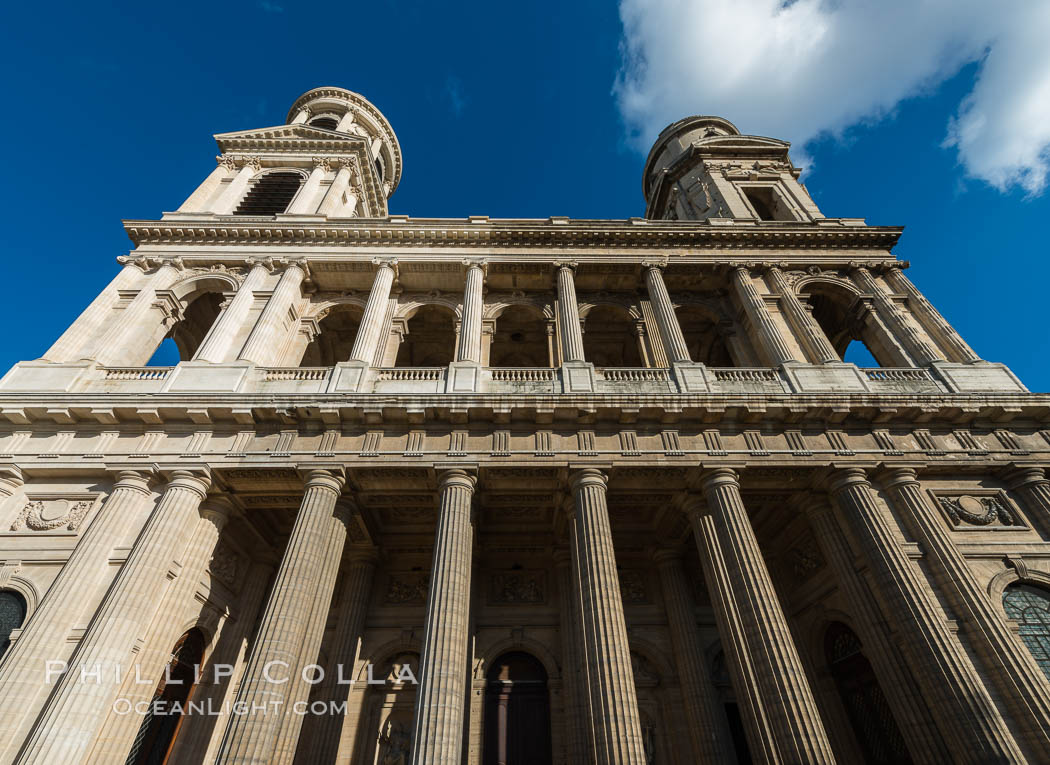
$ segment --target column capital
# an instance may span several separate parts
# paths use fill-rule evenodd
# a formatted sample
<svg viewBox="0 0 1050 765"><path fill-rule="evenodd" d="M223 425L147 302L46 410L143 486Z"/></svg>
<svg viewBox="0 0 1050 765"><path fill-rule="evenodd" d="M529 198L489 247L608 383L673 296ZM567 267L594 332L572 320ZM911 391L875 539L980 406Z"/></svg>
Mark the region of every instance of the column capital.
<svg viewBox="0 0 1050 765"><path fill-rule="evenodd" d="M571 563L572 559L572 551L567 547L559 547L554 549L552 556L556 569L568 568Z"/></svg>
<svg viewBox="0 0 1050 765"><path fill-rule="evenodd" d="M680 548L664 547L655 549L652 553L652 558L659 568L665 568L675 566L681 564L683 557L683 552Z"/></svg>
<svg viewBox="0 0 1050 765"><path fill-rule="evenodd" d="M149 468L142 468L138 469L121 469L116 471L116 479L113 485L113 489L124 489L133 490L148 495L150 491L149 485L155 474L153 470Z"/></svg>
<svg viewBox="0 0 1050 765"><path fill-rule="evenodd" d="M573 491L583 488L590 487L600 487L606 490L608 483L608 475L604 472L596 468L587 467L576 470L570 477L570 484Z"/></svg>
<svg viewBox="0 0 1050 765"><path fill-rule="evenodd" d="M1009 490L1014 490L1027 487L1034 484L1047 483L1045 468L1035 465L1024 465L1012 464L999 474Z"/></svg>
<svg viewBox="0 0 1050 765"><path fill-rule="evenodd" d="M710 513L709 507L701 495L689 493L681 503L681 508L686 517L691 520L695 517L701 517Z"/></svg>
<svg viewBox="0 0 1050 765"><path fill-rule="evenodd" d="M231 515L235 513L235 509L228 499L222 497L210 496L200 506L199 511L202 518L212 523L218 531L222 530L229 520Z"/></svg>
<svg viewBox="0 0 1050 765"><path fill-rule="evenodd" d="M861 485L870 486L870 482L867 469L857 466L850 466L836 469L826 477L826 484L830 492L837 493L852 486Z"/></svg>
<svg viewBox="0 0 1050 765"><path fill-rule="evenodd" d="M376 266L378 270L384 268L388 268L394 271L396 277L398 273L399 261L397 258L381 258L377 257L371 259L372 264Z"/></svg>
<svg viewBox="0 0 1050 765"><path fill-rule="evenodd" d="M164 471L170 477L165 491L172 488L184 489L198 494L201 500L205 499L207 492L211 485L211 470L204 466L190 468L177 468Z"/></svg>
<svg viewBox="0 0 1050 765"><path fill-rule="evenodd" d="M341 491L345 481L341 468L331 467L300 467L299 469L304 481L304 489L325 488L338 495Z"/></svg>
<svg viewBox="0 0 1050 765"><path fill-rule="evenodd" d="M261 257L257 256L246 257L244 261L249 268L255 268L261 266L271 273L275 270L274 258L270 256Z"/></svg>
<svg viewBox="0 0 1050 765"><path fill-rule="evenodd" d="M553 266L558 270L568 270L571 272L575 271L578 266L578 261L565 261L560 260L556 261L553 261Z"/></svg>
<svg viewBox="0 0 1050 765"><path fill-rule="evenodd" d="M24 478L21 469L14 465L4 465L0 467L0 495L5 494L9 496L19 489L24 483Z"/></svg>
<svg viewBox="0 0 1050 765"><path fill-rule="evenodd" d="M321 169L328 173L331 169L332 160L328 157L313 157L312 160L314 169Z"/></svg>
<svg viewBox="0 0 1050 765"><path fill-rule="evenodd" d="M917 469L913 466L898 466L894 465L885 467L876 475L877 479L882 486L887 489L910 485L919 486Z"/></svg>
<svg viewBox="0 0 1050 765"><path fill-rule="evenodd" d="M439 489L443 490L450 487L458 487L473 491L477 485L477 480L474 469L456 468L448 468L440 471L438 476L439 482Z"/></svg>
<svg viewBox="0 0 1050 765"><path fill-rule="evenodd" d="M646 260L642 261L642 267L648 271L661 271L668 266L668 260L665 258L657 260Z"/></svg>
<svg viewBox="0 0 1050 765"><path fill-rule="evenodd" d="M359 545L351 548L348 555L348 559L351 565L356 566L373 568L377 565L379 558L379 550L373 545Z"/></svg>
<svg viewBox="0 0 1050 765"><path fill-rule="evenodd" d="M732 468L728 467L715 467L702 472L700 476L701 484L704 490L715 488L725 485L732 485L739 489L740 485L740 480L738 472Z"/></svg>

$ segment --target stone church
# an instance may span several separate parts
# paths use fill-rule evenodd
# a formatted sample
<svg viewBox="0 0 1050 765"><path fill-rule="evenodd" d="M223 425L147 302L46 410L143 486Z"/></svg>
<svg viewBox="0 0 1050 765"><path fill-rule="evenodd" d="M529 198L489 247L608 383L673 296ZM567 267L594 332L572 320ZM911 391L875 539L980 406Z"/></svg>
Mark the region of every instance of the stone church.
<svg viewBox="0 0 1050 765"><path fill-rule="evenodd" d="M298 97L282 125L218 134L218 165L173 213L123 223L133 246L112 281L39 359L17 363L0 381L0 763L28 764L689 765L696 763L1042 763L1050 756L1050 395L1031 394L1004 364L981 359L907 277L893 250L903 229L823 215L779 139L745 135L722 117L689 116L661 133L643 168L644 216L625 220L416 218L387 210L402 175L402 154L392 126L369 100L345 89L323 86ZM852 343L866 347L877 368L843 361ZM161 343L176 347L177 366L149 365Z"/></svg>

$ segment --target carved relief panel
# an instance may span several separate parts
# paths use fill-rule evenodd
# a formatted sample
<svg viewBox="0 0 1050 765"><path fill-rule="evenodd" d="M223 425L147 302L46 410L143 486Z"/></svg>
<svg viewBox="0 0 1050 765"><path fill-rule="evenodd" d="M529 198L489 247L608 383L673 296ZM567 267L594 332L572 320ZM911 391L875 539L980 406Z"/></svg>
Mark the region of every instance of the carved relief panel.
<svg viewBox="0 0 1050 765"><path fill-rule="evenodd" d="M78 531L98 498L97 494L60 495L38 494L27 494L26 501L9 527L10 531Z"/></svg>

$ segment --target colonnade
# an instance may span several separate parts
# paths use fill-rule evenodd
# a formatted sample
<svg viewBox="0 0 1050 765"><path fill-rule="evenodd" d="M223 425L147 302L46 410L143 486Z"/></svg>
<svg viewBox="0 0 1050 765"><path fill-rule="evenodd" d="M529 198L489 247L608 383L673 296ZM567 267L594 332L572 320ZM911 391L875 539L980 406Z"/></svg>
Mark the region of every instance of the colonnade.
<svg viewBox="0 0 1050 765"><path fill-rule="evenodd" d="M306 260L288 261L261 311L252 312L252 306L274 267L273 261L256 259L195 353L193 360L217 363L240 361L265 366L287 365L286 352L292 334L308 271ZM730 292L753 349L767 367L796 363L825 364L840 361L839 355L780 266L766 263L759 281L751 267L733 266L728 272ZM119 295L136 282L137 267L130 263L45 354L44 360L66 362L90 358L107 365L128 365L129 354L141 357L145 345L154 342L150 316L181 276L179 270L167 263L140 282L141 290L117 313L112 312ZM976 362L978 357L898 269L890 269L884 287L866 267L856 266L851 271L855 291L872 296L867 321L885 358L898 366L921 366L944 361ZM349 361L371 366L390 336L390 302L397 272L397 260L377 258L375 274ZM666 363L673 366L694 364L663 275L664 261L643 262L640 267ZM575 283L576 263L554 261L559 355L563 365L586 363ZM482 364L485 263L472 261L466 264L460 328L454 358L455 363ZM887 286L907 296L907 309L886 292ZM171 306L166 321L177 321L179 306Z"/></svg>

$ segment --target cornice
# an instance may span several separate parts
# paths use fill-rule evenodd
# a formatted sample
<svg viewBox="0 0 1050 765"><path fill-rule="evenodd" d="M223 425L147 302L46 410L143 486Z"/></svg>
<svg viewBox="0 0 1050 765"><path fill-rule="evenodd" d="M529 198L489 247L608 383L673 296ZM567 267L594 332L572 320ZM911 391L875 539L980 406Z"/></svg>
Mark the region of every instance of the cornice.
<svg viewBox="0 0 1050 765"><path fill-rule="evenodd" d="M708 222L628 220L492 220L420 219L394 218L307 222L225 217L216 217L193 220L123 220L127 234L135 245L203 244L356 246L445 247L580 249L611 247L634 249L772 249L783 250L816 249L889 251L897 242L904 228L846 225L830 218L814 224L777 223L720 225Z"/></svg>

